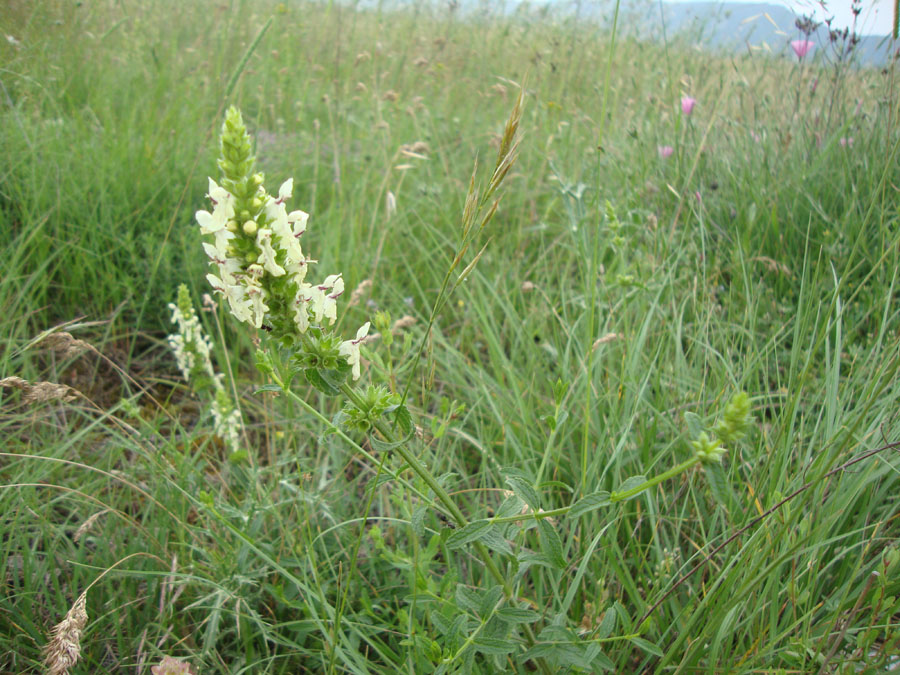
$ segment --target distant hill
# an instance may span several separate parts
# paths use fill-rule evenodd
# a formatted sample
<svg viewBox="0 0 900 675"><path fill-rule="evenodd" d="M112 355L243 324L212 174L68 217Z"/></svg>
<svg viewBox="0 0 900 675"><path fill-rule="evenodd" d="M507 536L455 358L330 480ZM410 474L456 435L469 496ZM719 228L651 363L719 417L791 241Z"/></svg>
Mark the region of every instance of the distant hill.
<svg viewBox="0 0 900 675"><path fill-rule="evenodd" d="M740 49L766 50L776 53L787 52L791 41L802 37L795 25L796 15L785 7L765 3L746 4L711 2L698 2L694 3L662 4L667 35L678 35L711 47L729 50ZM886 37L874 36L863 36L856 47L858 63L869 65L882 65L887 63L890 57L890 42ZM830 43L828 27L823 24L811 38L816 45L816 52L835 53ZM662 21L658 10L647 15L650 23L644 26L652 31L662 32Z"/></svg>
<svg viewBox="0 0 900 675"><path fill-rule="evenodd" d="M711 48L725 51L748 50L791 55L789 43L802 37L795 26L796 14L783 6L765 3L704 2L662 3L662 13L657 0L621 0L619 29L624 33L655 40L661 39L664 31L668 39L680 38ZM615 0L444 0L434 4L444 10L455 1L464 13L545 16L577 16L579 20L609 26ZM882 66L888 63L890 56L890 40L885 36L866 35L860 38L854 59L857 64ZM828 27L823 24L811 38L816 47L810 58L832 57L835 51L830 43Z"/></svg>

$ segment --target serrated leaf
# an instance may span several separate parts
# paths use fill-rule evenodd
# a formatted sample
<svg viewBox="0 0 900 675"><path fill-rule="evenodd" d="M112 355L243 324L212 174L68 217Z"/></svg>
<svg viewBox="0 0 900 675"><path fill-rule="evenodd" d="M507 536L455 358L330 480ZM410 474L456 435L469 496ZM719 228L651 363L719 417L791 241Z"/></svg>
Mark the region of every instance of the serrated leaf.
<svg viewBox="0 0 900 675"><path fill-rule="evenodd" d="M643 638L637 637L633 637L629 640L643 651L658 657L662 657L665 655L660 648L655 644Z"/></svg>
<svg viewBox="0 0 900 675"><path fill-rule="evenodd" d="M616 619L616 613L614 609L608 608L604 613L603 617L595 632L595 638L599 640L605 639L611 634L615 627Z"/></svg>
<svg viewBox="0 0 900 675"><path fill-rule="evenodd" d="M329 396L335 396L340 394L340 390L330 382L323 376L322 372L314 368L304 369L304 374L308 382L319 391Z"/></svg>
<svg viewBox="0 0 900 675"><path fill-rule="evenodd" d="M688 429L688 435L689 439L696 439L704 430L704 426L700 417L696 413L690 412L686 412L684 416Z"/></svg>
<svg viewBox="0 0 900 675"><path fill-rule="evenodd" d="M497 585L484 592L478 610L478 614L482 617L486 617L490 615L492 611L499 601L503 592L501 587Z"/></svg>
<svg viewBox="0 0 900 675"><path fill-rule="evenodd" d="M431 622L440 634L445 635L450 631L451 624L450 624L449 620L436 610L433 610L430 615Z"/></svg>
<svg viewBox="0 0 900 675"><path fill-rule="evenodd" d="M540 658L550 661L556 668L561 669L573 666L584 669L590 669L590 664L586 662L584 649L580 645L569 643L556 643L552 644L539 644L525 652L522 658L526 660L534 660Z"/></svg>
<svg viewBox="0 0 900 675"><path fill-rule="evenodd" d="M558 569L554 562L546 555L542 553L528 553L524 552L517 555L517 557L522 567L519 572L520 577L529 566L536 565L540 565L555 569Z"/></svg>
<svg viewBox="0 0 900 675"><path fill-rule="evenodd" d="M632 620L626 609L622 603L617 601L612 605L618 617L618 620L621 626L621 633L628 633L632 631Z"/></svg>
<svg viewBox="0 0 900 675"><path fill-rule="evenodd" d="M261 349L257 349L254 356L256 368L262 373L266 375L270 375L274 374L274 367L271 355L267 352Z"/></svg>
<svg viewBox="0 0 900 675"><path fill-rule="evenodd" d="M525 503L518 497L514 495L511 495L503 501L497 510L495 516L498 518L505 518L520 514Z"/></svg>
<svg viewBox="0 0 900 675"><path fill-rule="evenodd" d="M539 538L541 545L541 550L556 568L562 570L566 568L566 561L563 552L562 542L555 528L545 519L540 519L538 523Z"/></svg>
<svg viewBox="0 0 900 675"><path fill-rule="evenodd" d="M385 472L380 472L382 473L378 474L375 480L375 488L377 489L389 482L395 477L389 473Z"/></svg>
<svg viewBox="0 0 900 675"><path fill-rule="evenodd" d="M564 626L552 624L544 627L538 635L538 639L542 641L555 642L572 642L578 639L576 634L570 629Z"/></svg>
<svg viewBox="0 0 900 675"><path fill-rule="evenodd" d="M466 614L460 613L454 620L446 634L446 640L449 646L454 649L458 647L464 637L468 632L468 618Z"/></svg>
<svg viewBox="0 0 900 675"><path fill-rule="evenodd" d="M455 592L455 597L457 605L464 609L476 614L481 604L481 594L477 591L468 587L463 584L457 584Z"/></svg>
<svg viewBox="0 0 900 675"><path fill-rule="evenodd" d="M506 484L510 486L514 493L534 511L540 510L540 498L532 483L522 474L518 472L507 472L505 479Z"/></svg>
<svg viewBox="0 0 900 675"><path fill-rule="evenodd" d="M598 667L607 671L615 671L616 667L612 660L601 651L599 645L593 645L586 650L586 659L589 661L591 670L595 671Z"/></svg>
<svg viewBox="0 0 900 675"><path fill-rule="evenodd" d="M479 520L468 524L452 533L448 538L446 544L451 550L456 549L479 539L487 533L494 526L488 520Z"/></svg>
<svg viewBox="0 0 900 675"><path fill-rule="evenodd" d="M569 518L577 518L596 509L601 508L610 504L610 493L607 491L598 491L585 496L578 500L570 509L569 513L567 514Z"/></svg>
<svg viewBox="0 0 900 675"><path fill-rule="evenodd" d="M389 442L383 441L371 435L369 439L372 444L373 448L381 452L389 452L397 447L404 445L409 442L414 432L411 431L404 437L396 441Z"/></svg>
<svg viewBox="0 0 900 675"><path fill-rule="evenodd" d="M642 494L639 492L631 496L624 500L617 496L625 493L641 485L647 481L646 477L642 475L630 477L623 482L619 488L611 495L611 499L615 499L615 501L628 501Z"/></svg>
<svg viewBox="0 0 900 675"><path fill-rule="evenodd" d="M511 624L534 623L540 619L540 614L532 610L523 608L503 607L496 612L495 616L502 621Z"/></svg>
<svg viewBox="0 0 900 675"><path fill-rule="evenodd" d="M474 648L479 652L486 654L499 655L511 653L517 649L517 644L511 641L497 638L482 637L478 637L473 640Z"/></svg>
<svg viewBox="0 0 900 675"><path fill-rule="evenodd" d="M408 409L405 405L400 405L393 411L392 416L393 420L404 436L410 436L414 431L414 427L412 417Z"/></svg>
<svg viewBox="0 0 900 675"><path fill-rule="evenodd" d="M480 537L480 541L493 550L506 555L513 555L513 551L509 543L504 537L499 530L500 529L496 527L489 530L483 535Z"/></svg>

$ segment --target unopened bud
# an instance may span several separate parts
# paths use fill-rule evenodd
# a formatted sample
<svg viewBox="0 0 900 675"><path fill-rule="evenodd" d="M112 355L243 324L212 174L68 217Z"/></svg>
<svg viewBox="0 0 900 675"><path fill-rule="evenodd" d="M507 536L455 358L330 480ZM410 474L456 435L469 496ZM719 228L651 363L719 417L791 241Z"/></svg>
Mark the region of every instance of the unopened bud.
<svg viewBox="0 0 900 675"><path fill-rule="evenodd" d="M226 224L226 229L231 232L235 232L238 230L239 224L234 220L229 220Z"/></svg>
<svg viewBox="0 0 900 675"><path fill-rule="evenodd" d="M251 236L255 235L257 231L258 227L256 222L252 220L248 220L243 224L242 228L244 233Z"/></svg>

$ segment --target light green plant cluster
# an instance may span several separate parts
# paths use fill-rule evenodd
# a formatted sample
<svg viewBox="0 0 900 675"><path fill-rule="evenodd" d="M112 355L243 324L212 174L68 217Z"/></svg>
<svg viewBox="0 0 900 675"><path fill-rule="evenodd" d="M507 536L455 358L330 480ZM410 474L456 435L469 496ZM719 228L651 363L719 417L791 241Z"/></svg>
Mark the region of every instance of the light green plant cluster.
<svg viewBox="0 0 900 675"><path fill-rule="evenodd" d="M752 422L750 397L742 391L734 395L726 406L722 417L712 429L710 434L703 430L691 443L699 460L704 463L715 463L721 461L727 449L721 444L732 443L742 438L746 433Z"/></svg>
<svg viewBox="0 0 900 675"><path fill-rule="evenodd" d="M241 413L234 404L223 383L224 375L215 372L210 356L213 344L203 331L191 300L189 290L185 284L180 284L178 292L177 302L167 305L172 312L172 322L177 324L177 332L168 336L167 341L174 354L185 381L190 384L195 393L205 397L212 390L210 405L214 421L214 433L224 440L232 454L239 452L240 441Z"/></svg>

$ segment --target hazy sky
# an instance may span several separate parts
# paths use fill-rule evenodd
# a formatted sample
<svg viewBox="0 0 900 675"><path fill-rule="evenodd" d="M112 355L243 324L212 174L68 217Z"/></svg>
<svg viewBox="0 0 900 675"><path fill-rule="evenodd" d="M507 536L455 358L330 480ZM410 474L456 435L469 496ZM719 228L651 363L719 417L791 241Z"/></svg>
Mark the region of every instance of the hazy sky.
<svg viewBox="0 0 900 675"><path fill-rule="evenodd" d="M762 2L785 6L791 9L799 15L804 14L815 14L817 19L821 21L830 16L834 16L833 26L840 28L849 27L852 23L851 0L830 0L825 3L820 3L815 0L727 0L731 2ZM893 0L862 0L862 11L857 26L857 33L864 34L886 35L891 32L893 13ZM693 2L698 0L662 0L666 2ZM826 4L827 10L822 9L821 4Z"/></svg>

